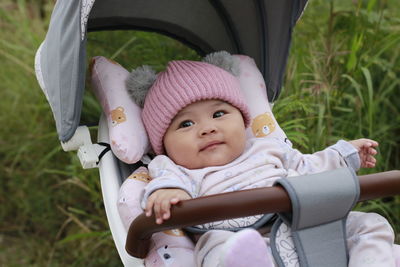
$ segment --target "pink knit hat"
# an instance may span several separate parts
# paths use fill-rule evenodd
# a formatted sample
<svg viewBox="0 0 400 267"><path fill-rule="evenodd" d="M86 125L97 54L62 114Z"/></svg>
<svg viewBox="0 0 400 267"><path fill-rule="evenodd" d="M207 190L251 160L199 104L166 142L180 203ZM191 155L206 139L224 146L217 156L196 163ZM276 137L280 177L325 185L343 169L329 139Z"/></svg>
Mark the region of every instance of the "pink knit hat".
<svg viewBox="0 0 400 267"><path fill-rule="evenodd" d="M158 74L155 82L150 89L146 96L142 114L142 118L152 146L154 151L157 155L164 153L163 138L171 122L178 112L189 104L202 100L219 99L227 102L239 109L243 116L246 128L250 122L250 114L246 103L240 89L240 84L238 79L230 73L219 67L204 62L181 60L179 61L171 61L164 72Z"/></svg>

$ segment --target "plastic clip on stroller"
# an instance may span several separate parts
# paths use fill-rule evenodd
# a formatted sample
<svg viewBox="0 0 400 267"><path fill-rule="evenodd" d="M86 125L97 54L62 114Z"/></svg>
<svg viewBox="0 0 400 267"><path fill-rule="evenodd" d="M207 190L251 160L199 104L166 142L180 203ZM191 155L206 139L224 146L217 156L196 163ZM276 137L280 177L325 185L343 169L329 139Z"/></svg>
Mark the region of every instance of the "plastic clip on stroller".
<svg viewBox="0 0 400 267"><path fill-rule="evenodd" d="M64 151L71 151L78 150L77 154L82 166L84 169L95 168L98 164L101 158L106 152L110 151L110 145L106 143L102 143L94 144L92 143L89 130L87 126L79 126L73 136L69 141L65 142L61 142L62 147Z"/></svg>

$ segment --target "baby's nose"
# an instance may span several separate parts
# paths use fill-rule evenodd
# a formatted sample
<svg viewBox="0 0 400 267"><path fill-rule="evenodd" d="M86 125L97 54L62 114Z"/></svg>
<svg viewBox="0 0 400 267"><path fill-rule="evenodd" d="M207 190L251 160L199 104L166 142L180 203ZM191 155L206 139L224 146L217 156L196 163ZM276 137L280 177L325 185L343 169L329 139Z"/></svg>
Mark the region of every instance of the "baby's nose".
<svg viewBox="0 0 400 267"><path fill-rule="evenodd" d="M211 125L207 125L201 129L200 135L202 136L214 133L216 133L217 130L215 129L217 128Z"/></svg>

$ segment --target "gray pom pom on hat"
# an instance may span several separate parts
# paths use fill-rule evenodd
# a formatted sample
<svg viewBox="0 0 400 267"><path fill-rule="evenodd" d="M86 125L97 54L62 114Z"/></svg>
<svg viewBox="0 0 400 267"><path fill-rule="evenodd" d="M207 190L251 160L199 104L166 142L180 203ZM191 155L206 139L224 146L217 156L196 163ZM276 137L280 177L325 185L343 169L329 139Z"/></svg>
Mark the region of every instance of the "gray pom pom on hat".
<svg viewBox="0 0 400 267"><path fill-rule="evenodd" d="M240 60L236 57L232 56L232 55L225 51L218 51L220 52L216 52L209 54L205 57L204 57L202 61L219 67L227 71L235 76L239 76L240 72Z"/></svg>
<svg viewBox="0 0 400 267"><path fill-rule="evenodd" d="M145 65L133 69L126 81L127 91L130 97L134 100L136 104L143 108L146 96L149 90L155 81L157 76L155 71L149 66Z"/></svg>

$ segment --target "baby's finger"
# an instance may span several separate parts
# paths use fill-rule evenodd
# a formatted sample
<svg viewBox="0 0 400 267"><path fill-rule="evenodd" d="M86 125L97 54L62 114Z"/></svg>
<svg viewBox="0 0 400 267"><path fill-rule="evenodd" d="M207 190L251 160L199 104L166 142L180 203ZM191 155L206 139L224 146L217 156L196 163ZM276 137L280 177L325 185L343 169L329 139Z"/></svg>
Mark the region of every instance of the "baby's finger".
<svg viewBox="0 0 400 267"><path fill-rule="evenodd" d="M376 150L373 148L369 148L368 150L368 154L372 155L376 155L377 154L377 150Z"/></svg>
<svg viewBox="0 0 400 267"><path fill-rule="evenodd" d="M154 199L150 197L149 197L146 204L145 211L146 216L149 217L152 215L152 211L154 203Z"/></svg>
<svg viewBox="0 0 400 267"><path fill-rule="evenodd" d="M162 215L162 219L166 220L169 219L170 215L170 211L171 205L169 200L165 200L162 202L161 209Z"/></svg>
<svg viewBox="0 0 400 267"><path fill-rule="evenodd" d="M376 161L376 159L372 156L370 155L367 157L366 158L365 164L367 168L370 168L375 167Z"/></svg>
<svg viewBox="0 0 400 267"><path fill-rule="evenodd" d="M170 203L174 205L175 204L176 204L181 200L179 198L175 197L176 198L172 198L170 201Z"/></svg>
<svg viewBox="0 0 400 267"><path fill-rule="evenodd" d="M154 204L154 212L156 220L157 225L162 223L162 211L161 206L162 202L158 199L157 199Z"/></svg>
<svg viewBox="0 0 400 267"><path fill-rule="evenodd" d="M375 147L379 146L379 143L377 141L371 140L372 142L372 146Z"/></svg>
<svg viewBox="0 0 400 267"><path fill-rule="evenodd" d="M365 139L367 142L369 147L377 147L379 145L378 142L375 141L371 139Z"/></svg>
<svg viewBox="0 0 400 267"><path fill-rule="evenodd" d="M367 168L371 168L375 167L375 163L370 162L366 162L365 166L366 165L365 167Z"/></svg>
<svg viewBox="0 0 400 267"><path fill-rule="evenodd" d="M367 160L367 162L370 162L375 164L376 162L375 156L374 158L372 155L368 155Z"/></svg>
<svg viewBox="0 0 400 267"><path fill-rule="evenodd" d="M367 166L367 162L368 160L367 155L366 153L362 153L360 154L361 166L362 168L366 168Z"/></svg>
<svg viewBox="0 0 400 267"><path fill-rule="evenodd" d="M363 151L361 151L360 155L359 153L360 159L362 162L366 161L366 155L368 154Z"/></svg>

